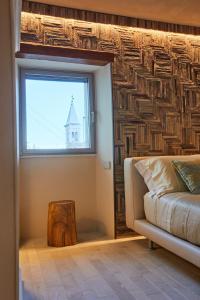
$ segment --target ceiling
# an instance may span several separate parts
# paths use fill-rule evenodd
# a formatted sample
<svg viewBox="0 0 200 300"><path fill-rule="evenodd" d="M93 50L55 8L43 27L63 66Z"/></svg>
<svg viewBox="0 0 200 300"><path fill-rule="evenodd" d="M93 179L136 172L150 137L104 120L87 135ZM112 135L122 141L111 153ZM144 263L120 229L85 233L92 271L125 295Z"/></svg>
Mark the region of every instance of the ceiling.
<svg viewBox="0 0 200 300"><path fill-rule="evenodd" d="M61 6L95 11L120 15L147 19L180 24L186 24L191 25L200 26L200 0L83 0L32 0L36 2L44 3Z"/></svg>

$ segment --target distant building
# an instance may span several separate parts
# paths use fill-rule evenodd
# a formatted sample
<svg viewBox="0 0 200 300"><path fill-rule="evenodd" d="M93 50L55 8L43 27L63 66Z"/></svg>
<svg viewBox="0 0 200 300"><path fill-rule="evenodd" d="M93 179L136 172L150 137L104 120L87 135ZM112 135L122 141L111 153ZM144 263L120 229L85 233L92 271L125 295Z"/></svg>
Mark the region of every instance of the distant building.
<svg viewBox="0 0 200 300"><path fill-rule="evenodd" d="M77 115L74 103L74 99L72 95L72 98L71 103L67 119L66 126L65 124L66 132L66 147L69 148L78 148L82 146L81 143L81 124Z"/></svg>

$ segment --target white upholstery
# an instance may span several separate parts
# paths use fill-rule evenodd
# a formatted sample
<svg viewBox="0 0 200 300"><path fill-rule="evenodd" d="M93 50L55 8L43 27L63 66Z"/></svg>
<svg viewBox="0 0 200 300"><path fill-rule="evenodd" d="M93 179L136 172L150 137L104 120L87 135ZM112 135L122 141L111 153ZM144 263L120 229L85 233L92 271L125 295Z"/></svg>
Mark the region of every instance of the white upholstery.
<svg viewBox="0 0 200 300"><path fill-rule="evenodd" d="M141 159L142 158L126 158L124 164L125 188L126 214L126 223L128 228L134 229L134 220L140 219L144 219L145 218L144 209L144 203L143 198L145 194L148 190L146 186L142 177L134 166L137 161Z"/></svg>
<svg viewBox="0 0 200 300"><path fill-rule="evenodd" d="M161 246L192 263L197 266L200 267L200 248L186 241L174 236L159 228L149 223L145 220L136 220L134 223L134 227L135 231L146 237Z"/></svg>
<svg viewBox="0 0 200 300"><path fill-rule="evenodd" d="M125 159L124 167L125 185L125 192L126 214L126 221L127 227L134 230L140 234L145 236L156 243L171 251L194 264L200 268L200 247L194 245L188 242L176 237L157 227L147 222L145 218L144 207L144 196L148 191L143 179L134 166L138 160L144 159L144 157L130 158ZM180 159L180 156L174 156L174 159Z"/></svg>
<svg viewBox="0 0 200 300"><path fill-rule="evenodd" d="M147 221L156 226L172 234L177 237L181 238L190 242L196 245L200 246L200 194L193 194L189 192L182 192L172 193L166 194L160 197L153 195L150 192L145 194L144 199L144 205L145 217Z"/></svg>

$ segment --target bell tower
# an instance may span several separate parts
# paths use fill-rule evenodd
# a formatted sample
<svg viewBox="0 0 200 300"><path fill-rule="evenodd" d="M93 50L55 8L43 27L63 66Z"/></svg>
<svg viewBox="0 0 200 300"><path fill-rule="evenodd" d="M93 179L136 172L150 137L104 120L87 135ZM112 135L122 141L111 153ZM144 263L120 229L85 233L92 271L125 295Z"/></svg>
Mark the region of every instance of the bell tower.
<svg viewBox="0 0 200 300"><path fill-rule="evenodd" d="M79 148L80 146L80 137L81 125L77 115L74 103L74 97L72 96L70 107L67 119L66 126L65 124L66 132L66 147L69 148Z"/></svg>

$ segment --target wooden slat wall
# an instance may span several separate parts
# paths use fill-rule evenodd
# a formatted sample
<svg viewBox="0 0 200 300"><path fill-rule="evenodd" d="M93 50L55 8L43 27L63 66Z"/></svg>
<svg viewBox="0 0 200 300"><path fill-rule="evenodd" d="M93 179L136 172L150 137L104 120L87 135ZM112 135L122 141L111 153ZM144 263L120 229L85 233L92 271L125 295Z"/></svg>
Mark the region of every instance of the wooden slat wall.
<svg viewBox="0 0 200 300"><path fill-rule="evenodd" d="M174 34L122 26L99 24L77 20L67 19L41 15L23 13L22 18L22 42L33 43L44 45L53 45L111 52L115 53L115 60L112 66L113 86L113 108L114 114L115 188L117 231L119 233L126 231L125 222L125 211L123 165L124 158L133 156L190 154L199 153L200 149L200 36ZM56 12L61 14L62 8L57 8ZM41 4L41 13L44 14L44 6ZM37 3L37 13L40 7Z"/></svg>
<svg viewBox="0 0 200 300"><path fill-rule="evenodd" d="M82 10L57 6L45 4L29 1L23 1L23 11L39 14L52 16L66 18L70 18L83 21L107 24L135 27L150 29L159 30L170 32L190 34L199 35L200 33L200 27L191 26L187 25L175 24L157 21L147 20L137 18L122 16L115 15L102 13L92 11Z"/></svg>

